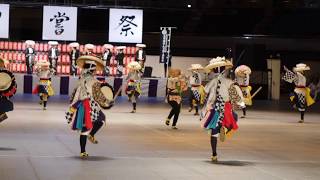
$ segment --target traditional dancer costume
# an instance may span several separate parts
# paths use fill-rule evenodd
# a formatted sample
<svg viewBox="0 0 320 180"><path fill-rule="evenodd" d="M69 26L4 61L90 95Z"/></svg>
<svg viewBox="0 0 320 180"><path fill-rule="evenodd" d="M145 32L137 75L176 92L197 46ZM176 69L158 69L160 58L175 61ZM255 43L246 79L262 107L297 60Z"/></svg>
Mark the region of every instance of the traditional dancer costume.
<svg viewBox="0 0 320 180"><path fill-rule="evenodd" d="M93 51L95 47L95 45L91 44L85 44L85 50L84 55L94 55Z"/></svg>
<svg viewBox="0 0 320 180"><path fill-rule="evenodd" d="M185 78L181 75L181 70L179 69L170 69L169 72L169 76L167 84L167 92L168 96L167 97L167 101L171 106L172 108L165 122L165 124L169 127L171 118L173 117L172 129L177 129L176 125L178 120L181 108L182 99L182 95L183 91L187 90L187 86Z"/></svg>
<svg viewBox="0 0 320 180"><path fill-rule="evenodd" d="M244 65L240 65L235 69L236 83L240 86L244 99L245 104L246 106L250 106L252 105L252 101L251 92L252 88L249 84L249 80L251 72L251 70L248 66ZM240 117L245 117L246 115L246 107L242 109L243 113L243 116Z"/></svg>
<svg viewBox="0 0 320 180"><path fill-rule="evenodd" d="M135 55L135 61L139 62L139 63L141 66L141 70L140 70L142 74L144 73L146 58L146 51L143 49L147 46L144 44L136 44L136 48L137 47L139 48Z"/></svg>
<svg viewBox="0 0 320 180"><path fill-rule="evenodd" d="M102 60L94 56L82 56L78 58L77 63L78 66L83 69L80 76L79 82L77 86L74 90L71 98L69 110L66 113L67 122L72 124L72 130L76 130L80 132L80 144L81 150L80 157L84 158L88 156L86 152L86 147L87 137L92 143L96 144L99 142L95 139L95 135L105 122L105 115L102 111L102 109L108 109L112 107L113 103L113 89L111 100L106 98L105 94L102 90L105 86L112 90L111 86L106 83L102 83L97 80L94 76L96 71L101 71L104 69Z"/></svg>
<svg viewBox="0 0 320 180"><path fill-rule="evenodd" d="M54 70L49 68L50 64L50 63L45 60L40 60L42 61L38 61L36 65L36 73L39 78L39 82L37 86L34 88L33 93L34 94L38 94L40 98L40 105L43 105L43 110L46 110L47 108L47 102L49 97L54 95L54 91L51 84L51 78L54 74L55 73Z"/></svg>
<svg viewBox="0 0 320 180"><path fill-rule="evenodd" d="M141 67L139 63L134 61L135 62L130 62L127 67L129 70L130 71L127 77L127 82L126 93L128 96L129 100L132 104L133 106L133 111L132 109L131 113L136 113L137 99L141 93L141 75L140 73Z"/></svg>
<svg viewBox="0 0 320 180"><path fill-rule="evenodd" d="M213 58L208 66L206 66L206 70L216 73L212 80L206 85L205 90L207 94L207 100L206 104L202 110L200 119L202 127L209 131L211 135L212 158L211 156L212 162L217 162L217 154L216 150L217 146L217 138L220 133L220 140L223 142L225 139L225 135L231 135L232 132L238 129L237 120L237 116L233 109L235 107L243 107L245 106L240 88L234 83L231 79L227 78L227 70L232 67L232 63L224 58L218 57L217 58Z"/></svg>
<svg viewBox="0 0 320 180"><path fill-rule="evenodd" d="M69 46L71 49L70 53L69 51L70 67L70 75L71 75L75 76L77 73L77 68L76 61L80 55L79 47L79 43L75 42L74 43L70 43Z"/></svg>
<svg viewBox="0 0 320 180"><path fill-rule="evenodd" d="M306 78L303 74L304 71L310 70L310 67L305 64L301 63L299 64L298 64L293 68L293 72L288 69L284 66L284 69L286 72L282 79L290 83L294 83L296 87L295 86L294 92L290 95L290 99L293 104L294 108L297 108L301 115L301 117L299 123L303 123L304 121L304 114L307 106L311 106L315 102L311 96L310 95L310 90L306 85Z"/></svg>
<svg viewBox="0 0 320 180"><path fill-rule="evenodd" d="M189 79L189 83L191 87L190 92L190 99L189 97L190 103L190 107L189 112L191 112L195 107L195 114L193 115L199 115L199 113L198 111L200 107L204 102L205 94L204 87L202 86L201 75L202 74L198 73L204 69L201 64L193 64L192 63L191 68L187 69L189 70L193 73L192 74Z"/></svg>
<svg viewBox="0 0 320 180"><path fill-rule="evenodd" d="M125 46L120 46L115 49L117 49L117 53L115 59L117 62L117 76L120 76L120 78L123 74L123 65L124 65L123 61L125 56L124 51L124 49L127 47Z"/></svg>
<svg viewBox="0 0 320 180"><path fill-rule="evenodd" d="M110 75L110 62L112 57L112 53L113 45L109 44L104 44L103 49L104 47L103 57L102 55L103 59L104 62L105 66L104 72L105 70L105 75L108 76Z"/></svg>
<svg viewBox="0 0 320 180"><path fill-rule="evenodd" d="M34 49L35 42L31 40L28 40L25 42L27 47L25 51L26 63L27 70L27 74L32 74L33 72L34 59L36 54L35 50Z"/></svg>
<svg viewBox="0 0 320 180"><path fill-rule="evenodd" d="M6 70L5 65L5 60L1 58L0 59L0 123L6 119L8 118L6 112L13 111L14 107L13 108L13 103L8 99L11 97L16 93L17 85L16 81L14 76L10 71Z"/></svg>
<svg viewBox="0 0 320 180"><path fill-rule="evenodd" d="M58 49L58 42L56 41L49 41L48 44L52 47L49 49L48 58L49 56L50 69L53 69L55 74L57 71L58 58L60 55L60 53Z"/></svg>

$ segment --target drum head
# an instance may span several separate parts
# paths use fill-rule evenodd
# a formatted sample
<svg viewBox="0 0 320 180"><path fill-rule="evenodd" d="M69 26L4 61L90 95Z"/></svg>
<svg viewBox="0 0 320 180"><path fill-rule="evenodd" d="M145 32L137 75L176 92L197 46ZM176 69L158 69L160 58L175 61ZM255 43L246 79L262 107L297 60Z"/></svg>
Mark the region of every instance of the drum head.
<svg viewBox="0 0 320 180"><path fill-rule="evenodd" d="M0 72L0 92L5 92L9 90L12 85L12 73L9 72L5 70L1 71Z"/></svg>
<svg viewBox="0 0 320 180"><path fill-rule="evenodd" d="M108 83L104 83L102 84L101 85L101 91L106 99L109 101L112 101L114 97L114 92L112 86L111 87Z"/></svg>

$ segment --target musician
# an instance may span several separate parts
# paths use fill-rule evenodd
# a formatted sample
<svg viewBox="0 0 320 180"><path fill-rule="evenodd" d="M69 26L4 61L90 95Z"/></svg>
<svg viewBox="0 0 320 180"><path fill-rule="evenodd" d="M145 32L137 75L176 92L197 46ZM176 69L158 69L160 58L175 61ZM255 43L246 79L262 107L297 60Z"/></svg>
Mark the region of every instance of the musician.
<svg viewBox="0 0 320 180"><path fill-rule="evenodd" d="M34 49L35 41L29 40L28 40L25 42L27 47L25 50L26 64L27 70L27 74L32 74L33 70L34 60L36 53Z"/></svg>
<svg viewBox="0 0 320 180"><path fill-rule="evenodd" d="M182 100L182 93L187 90L187 86L185 78L182 76L181 71L180 69L170 69L169 72L169 76L167 86L167 95L168 93L167 101L170 105L172 108L165 122L165 124L169 127L171 118L173 117L172 129L178 129L176 126L179 116L181 108Z"/></svg>
<svg viewBox="0 0 320 180"><path fill-rule="evenodd" d="M13 111L14 107L13 108L13 103L8 99L11 97L16 93L17 88L17 84L14 76L13 73L12 73L5 68L5 65L6 61L0 57L0 123L6 119L8 118L6 112Z"/></svg>
<svg viewBox="0 0 320 180"><path fill-rule="evenodd" d="M52 68L55 74L57 72L57 68L58 58L60 55L60 51L58 49L58 42L56 41L50 41L47 43L51 46L50 47L48 54L50 66L49 66L51 70Z"/></svg>
<svg viewBox="0 0 320 180"><path fill-rule="evenodd" d="M113 55L112 54L113 45L109 44L104 44L103 46L104 50L102 58L104 62L105 66L104 72L105 70L105 75L108 76L110 75L110 62Z"/></svg>
<svg viewBox="0 0 320 180"><path fill-rule="evenodd" d="M94 51L93 53L95 46L96 45L90 44L85 44L85 48L84 55L94 55Z"/></svg>
<svg viewBox="0 0 320 180"><path fill-rule="evenodd" d="M218 57L212 59L209 64L204 68L209 72L214 73L214 76L212 76L212 80L206 85L205 90L207 97L206 103L202 110L200 118L202 127L209 131L210 135L210 140L212 151L211 161L215 163L218 161L217 150L217 139L219 136L221 142L225 141L225 136L231 136L232 132L236 131L238 129L237 120L237 116L234 110L235 107L239 108L245 106L240 88L228 77L228 71L232 68L233 64L228 60L223 57Z"/></svg>
<svg viewBox="0 0 320 180"><path fill-rule="evenodd" d="M201 75L200 72L203 71L204 68L199 64L192 64L190 68L187 70L191 71L192 75L189 78L190 91L190 95L189 100L190 100L189 105L190 105L189 112L191 112L194 108L195 110L195 114L193 115L199 115L199 109L200 107L204 102L205 95L204 88L202 85Z"/></svg>
<svg viewBox="0 0 320 180"><path fill-rule="evenodd" d="M124 56L125 58L124 49L127 47L125 46L119 46L115 49L117 50L117 55L116 53L115 59L117 63L117 76L121 77L123 74Z"/></svg>
<svg viewBox="0 0 320 180"><path fill-rule="evenodd" d="M138 49L136 53L135 54L135 61L139 62L141 66L141 73L145 72L144 71L146 59L146 51L143 49L147 46L144 44L136 44L136 47L138 47Z"/></svg>
<svg viewBox="0 0 320 180"><path fill-rule="evenodd" d="M67 111L66 116L68 123L72 123L72 130L76 130L80 132L80 149L81 147L80 157L84 158L88 157L88 153L86 151L86 145L87 139L94 144L97 144L98 142L95 137L95 135L103 125L105 122L105 115L101 109L107 109L113 107L113 100L107 99L102 91L102 84L94 76L97 71L102 71L104 68L103 61L95 56L82 56L78 58L77 63L78 67L83 68L80 77L79 82L76 88L75 88L71 97L69 110Z"/></svg>
<svg viewBox="0 0 320 180"><path fill-rule="evenodd" d="M290 95L290 100L293 104L293 107L299 111L300 113L300 118L299 123L304 123L304 115L307 107L310 106L315 103L314 99L312 98L310 94L310 90L306 85L307 80L304 74L304 72L310 70L310 67L303 63L296 64L296 67L293 68L293 72L288 69L284 66L284 69L286 72L282 79L290 83L294 83L295 85L294 91Z"/></svg>
<svg viewBox="0 0 320 180"><path fill-rule="evenodd" d="M39 78L39 82L37 86L34 89L32 93L34 94L38 94L40 98L40 100L39 104L43 106L43 110L46 110L47 108L47 102L49 97L54 95L54 91L52 87L51 80L52 76L56 73L55 72L53 68L50 68L50 63L45 60L41 60L37 62L36 67L36 73Z"/></svg>
<svg viewBox="0 0 320 180"><path fill-rule="evenodd" d="M70 53L69 51L70 67L70 75L71 75L75 76L77 73L76 61L80 55L79 47L79 43L75 42L73 44L72 42L69 46L71 49Z"/></svg>
<svg viewBox="0 0 320 180"><path fill-rule="evenodd" d="M252 105L252 101L251 92L252 88L249 84L250 74L251 74L251 70L248 66L244 65L239 65L235 70L235 80L238 85L239 85L243 95L245 104L246 106L242 109L243 113L244 114L240 117L243 118L246 116L246 107Z"/></svg>
<svg viewBox="0 0 320 180"><path fill-rule="evenodd" d="M136 112L137 100L141 93L141 76L140 69L141 71L141 66L138 62L132 61L134 62L130 62L127 67L129 70L129 72L127 78L126 77L127 83L126 93L128 96L129 100L132 104L133 108L131 112L131 113L135 113Z"/></svg>

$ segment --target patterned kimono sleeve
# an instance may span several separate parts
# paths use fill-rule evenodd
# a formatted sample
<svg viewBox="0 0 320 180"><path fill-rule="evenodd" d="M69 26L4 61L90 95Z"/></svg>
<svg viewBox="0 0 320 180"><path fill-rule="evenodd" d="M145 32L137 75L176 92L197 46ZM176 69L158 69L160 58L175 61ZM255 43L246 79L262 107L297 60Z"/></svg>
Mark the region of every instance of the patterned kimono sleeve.
<svg viewBox="0 0 320 180"><path fill-rule="evenodd" d="M233 108L237 109L240 108L244 108L245 106L243 95L241 90L239 86L235 84L232 84L229 89L228 92L229 90L229 95L231 103L233 107Z"/></svg>
<svg viewBox="0 0 320 180"><path fill-rule="evenodd" d="M39 67L36 67L35 70L35 72L38 77L40 77L40 75L41 71Z"/></svg>
<svg viewBox="0 0 320 180"><path fill-rule="evenodd" d="M76 113L76 108L81 101L78 100L79 94L79 89L81 88L77 87L79 88L75 88L70 98L70 105L69 107L65 113L65 117L67 121L68 124L72 122L74 117L75 111Z"/></svg>
<svg viewBox="0 0 320 180"><path fill-rule="evenodd" d="M180 83L181 91L186 91L188 89L187 82L185 79L180 79Z"/></svg>
<svg viewBox="0 0 320 180"><path fill-rule="evenodd" d="M70 102L70 107L74 105L79 99L80 93L80 86L79 86L74 89L72 95L71 93Z"/></svg>
<svg viewBox="0 0 320 180"><path fill-rule="evenodd" d="M213 106L211 105L215 102L216 98L216 93L217 81L213 80L211 81L206 85L205 90L206 95L205 102L206 106L204 107L208 108Z"/></svg>
<svg viewBox="0 0 320 180"><path fill-rule="evenodd" d="M54 76L55 70L54 69L50 69L48 74L48 78L50 78Z"/></svg>
<svg viewBox="0 0 320 180"><path fill-rule="evenodd" d="M77 92L77 88L74 88L70 96L69 103L72 104L74 98Z"/></svg>
<svg viewBox="0 0 320 180"><path fill-rule="evenodd" d="M216 82L217 81L211 80L210 82L206 84L204 90L205 88L205 93L208 94L209 94L210 91L213 86L215 86Z"/></svg>
<svg viewBox="0 0 320 180"><path fill-rule="evenodd" d="M171 90L175 89L176 85L176 83L177 79L175 78L168 78L167 84L167 88L169 89L173 89Z"/></svg>
<svg viewBox="0 0 320 180"><path fill-rule="evenodd" d="M290 83L294 82L297 78L297 75L293 72L287 69L285 69L286 71L285 75L282 77L283 80Z"/></svg>

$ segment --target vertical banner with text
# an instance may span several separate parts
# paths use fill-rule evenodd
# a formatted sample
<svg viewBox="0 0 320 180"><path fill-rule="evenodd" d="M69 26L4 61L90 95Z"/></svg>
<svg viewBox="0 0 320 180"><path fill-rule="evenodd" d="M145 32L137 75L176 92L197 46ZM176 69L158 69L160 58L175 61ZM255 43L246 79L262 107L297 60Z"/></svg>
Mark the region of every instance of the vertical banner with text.
<svg viewBox="0 0 320 180"><path fill-rule="evenodd" d="M43 9L43 30L42 39L45 40L59 40L72 41L76 41L77 37L77 7L73 7L53 6L44 6Z"/></svg>
<svg viewBox="0 0 320 180"><path fill-rule="evenodd" d="M109 42L130 43L141 43L142 41L143 27L143 10L131 9L110 9L109 20Z"/></svg>
<svg viewBox="0 0 320 180"><path fill-rule="evenodd" d="M8 4L0 4L0 38L9 38L9 17L10 5Z"/></svg>
<svg viewBox="0 0 320 180"><path fill-rule="evenodd" d="M160 37L160 58L159 62L162 63L166 63L167 53L167 44L168 34L166 29L165 28L161 30Z"/></svg>
<svg viewBox="0 0 320 180"><path fill-rule="evenodd" d="M171 28L169 27L161 27L160 40L160 57L159 62L167 64L169 60L170 56L170 50L171 32Z"/></svg>

